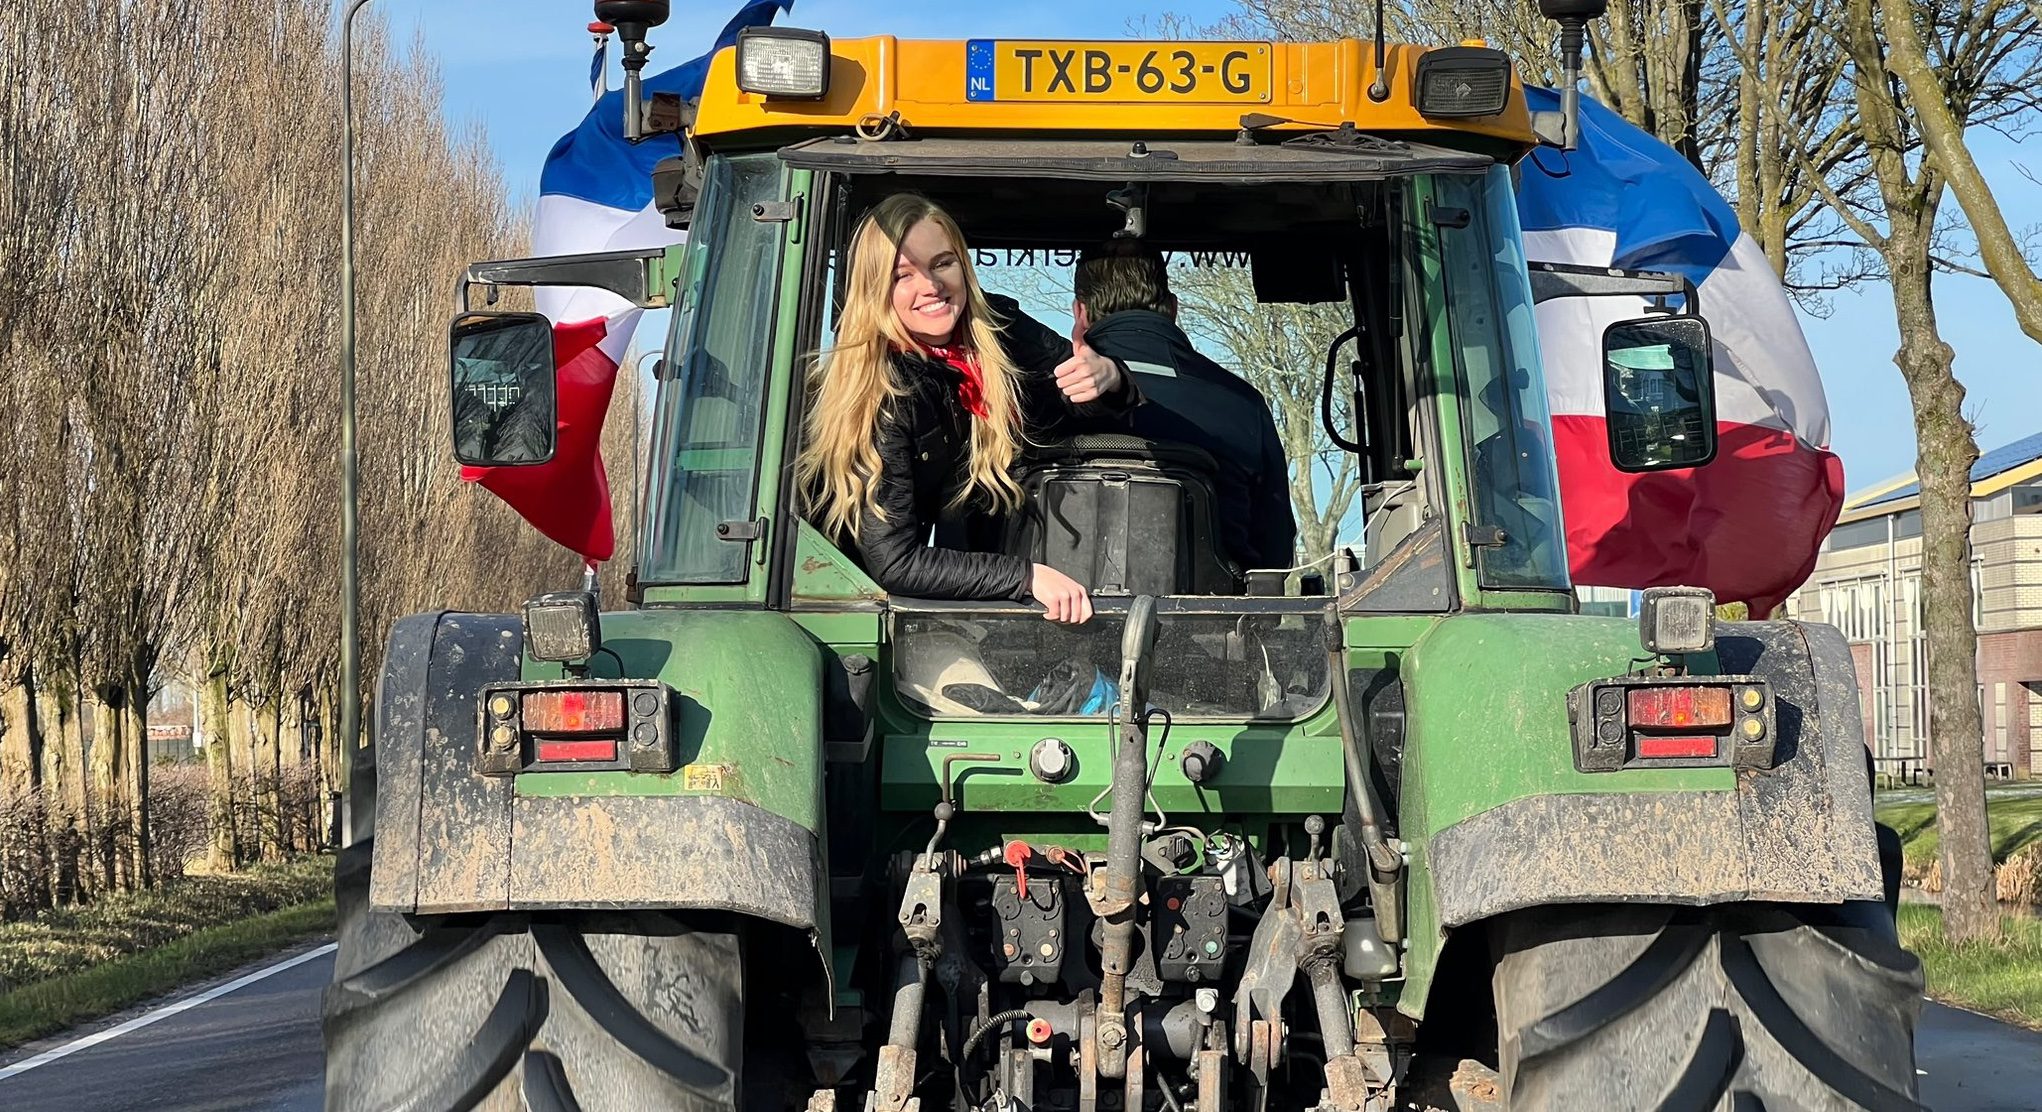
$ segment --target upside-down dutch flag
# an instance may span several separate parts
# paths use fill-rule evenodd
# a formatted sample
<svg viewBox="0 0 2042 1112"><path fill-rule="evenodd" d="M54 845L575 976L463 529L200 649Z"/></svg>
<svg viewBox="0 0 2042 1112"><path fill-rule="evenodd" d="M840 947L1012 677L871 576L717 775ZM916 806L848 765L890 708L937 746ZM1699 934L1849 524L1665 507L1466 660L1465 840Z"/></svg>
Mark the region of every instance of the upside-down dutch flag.
<svg viewBox="0 0 2042 1112"><path fill-rule="evenodd" d="M1829 419L1821 380L1786 293L1758 244L1741 230L1733 210L1707 179L1673 149L1598 103L1582 97L1579 150L1539 149L1522 164L1517 197L1529 260L1680 272L1692 281L1713 338L1719 455L1702 467L1648 474L1620 473L1610 462L1604 413L1601 337L1608 324L1644 313L1642 298L1571 298L1544 302L1536 311L1547 381L1570 562L1576 584L1633 588L1680 584L1710 587L1721 601L1748 601L1756 618L1768 613L1811 574L1821 542L1840 511L1845 490L1841 463L1829 450ZM1558 110L1558 92L1527 88L1533 111Z"/></svg>
<svg viewBox="0 0 2042 1112"><path fill-rule="evenodd" d="M545 535L593 563L610 559L615 549L610 492L598 444L618 373L643 311L607 291L582 288L540 288L536 297L538 310L554 322L559 414L555 457L546 464L526 467L463 468L462 477L496 494ZM554 146L544 166L533 232L532 255L549 256L670 246L684 238L667 227L653 200L651 175L659 160L679 153L678 137L661 135L633 146L623 135L623 90L600 95L582 123ZM710 60L717 51L733 45L741 29L768 24L794 0L747 0L704 54L644 80L645 93L674 92L689 100L700 95ZM600 71L591 75L600 90Z"/></svg>

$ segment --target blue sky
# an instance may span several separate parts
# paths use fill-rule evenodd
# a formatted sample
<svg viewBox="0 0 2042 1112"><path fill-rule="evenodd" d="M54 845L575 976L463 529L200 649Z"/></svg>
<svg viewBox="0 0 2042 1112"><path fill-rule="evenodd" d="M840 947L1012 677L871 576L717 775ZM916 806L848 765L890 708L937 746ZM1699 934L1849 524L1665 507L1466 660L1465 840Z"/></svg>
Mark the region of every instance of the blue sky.
<svg viewBox="0 0 2042 1112"><path fill-rule="evenodd" d="M592 6L582 0L494 0L486 5L458 0L378 0L376 7L403 42L416 30L443 67L450 115L485 126L514 192L524 200L535 194L541 162L554 142L579 122L589 108L588 67L592 43L584 30ZM1898 338L1885 288L1871 284L1856 293L1835 294L1828 319L1804 319L1804 327L1823 375L1832 416L1833 440L1853 491L1913 466L1912 423L1904 385L1892 360ZM882 4L866 0L798 0L789 23L824 30L837 37L884 33L908 37L1126 37L1131 22L1167 11L1206 21L1235 10L1230 0L1015 0L1005 3ZM2021 334L1998 288L1985 280L1950 275L1938 280L1938 310L1986 450L2042 429L2037 373L2042 371L2042 349ZM737 6L737 0L679 1L672 22L655 34L654 70L680 63L700 51ZM1991 136L1979 141L1979 153L2017 229L2042 223L2042 191L2017 174L2015 145ZM2030 168L2042 172L2042 156L2029 155Z"/></svg>

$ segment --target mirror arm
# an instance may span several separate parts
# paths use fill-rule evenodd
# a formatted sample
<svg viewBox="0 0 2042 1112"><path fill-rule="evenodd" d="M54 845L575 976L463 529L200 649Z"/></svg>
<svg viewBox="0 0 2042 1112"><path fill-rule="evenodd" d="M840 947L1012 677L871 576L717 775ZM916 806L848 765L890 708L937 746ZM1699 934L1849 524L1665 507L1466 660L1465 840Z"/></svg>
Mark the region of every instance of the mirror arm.
<svg viewBox="0 0 2042 1112"><path fill-rule="evenodd" d="M567 286L592 287L609 291L644 309L666 309L671 303L664 265L665 247L593 254L491 261L472 264L460 279L458 297L461 312L469 312L472 287L481 286L489 290L488 302L494 304L496 288L507 286Z"/></svg>
<svg viewBox="0 0 2042 1112"><path fill-rule="evenodd" d="M1693 282L1683 275L1671 272L1632 270L1530 261L1528 268L1534 304L1567 297L1629 296L1653 299L1661 304L1670 296L1681 296L1685 308L1679 315L1700 316L1698 292Z"/></svg>

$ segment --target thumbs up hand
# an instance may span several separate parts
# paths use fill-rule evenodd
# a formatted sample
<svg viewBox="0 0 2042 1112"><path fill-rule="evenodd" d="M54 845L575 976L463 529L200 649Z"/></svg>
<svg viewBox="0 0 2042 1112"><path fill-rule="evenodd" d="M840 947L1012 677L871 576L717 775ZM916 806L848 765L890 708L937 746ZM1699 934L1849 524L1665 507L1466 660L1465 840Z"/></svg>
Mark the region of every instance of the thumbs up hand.
<svg viewBox="0 0 2042 1112"><path fill-rule="evenodd" d="M1088 404L1114 392L1120 385L1121 372L1114 361L1098 354L1085 341L1083 328L1081 324L1072 332L1073 354L1056 368L1055 375L1058 387L1072 405Z"/></svg>

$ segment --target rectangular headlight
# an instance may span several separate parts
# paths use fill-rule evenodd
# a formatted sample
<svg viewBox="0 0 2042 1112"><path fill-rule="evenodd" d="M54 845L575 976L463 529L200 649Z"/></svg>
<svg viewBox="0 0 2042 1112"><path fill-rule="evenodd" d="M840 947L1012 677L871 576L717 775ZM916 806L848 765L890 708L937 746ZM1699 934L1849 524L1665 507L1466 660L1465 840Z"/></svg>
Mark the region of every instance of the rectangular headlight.
<svg viewBox="0 0 2042 1112"><path fill-rule="evenodd" d="M830 51L828 36L824 32L785 28L758 27L742 30L737 41L737 83L741 91L773 98L794 99L819 99L826 95L829 83Z"/></svg>
<svg viewBox="0 0 2042 1112"><path fill-rule="evenodd" d="M1483 47L1452 47L1431 50L1421 56L1415 68L1416 103L1421 116L1441 118L1464 118L1493 116L1501 113L1507 105L1512 70L1508 56L1499 50Z"/></svg>

